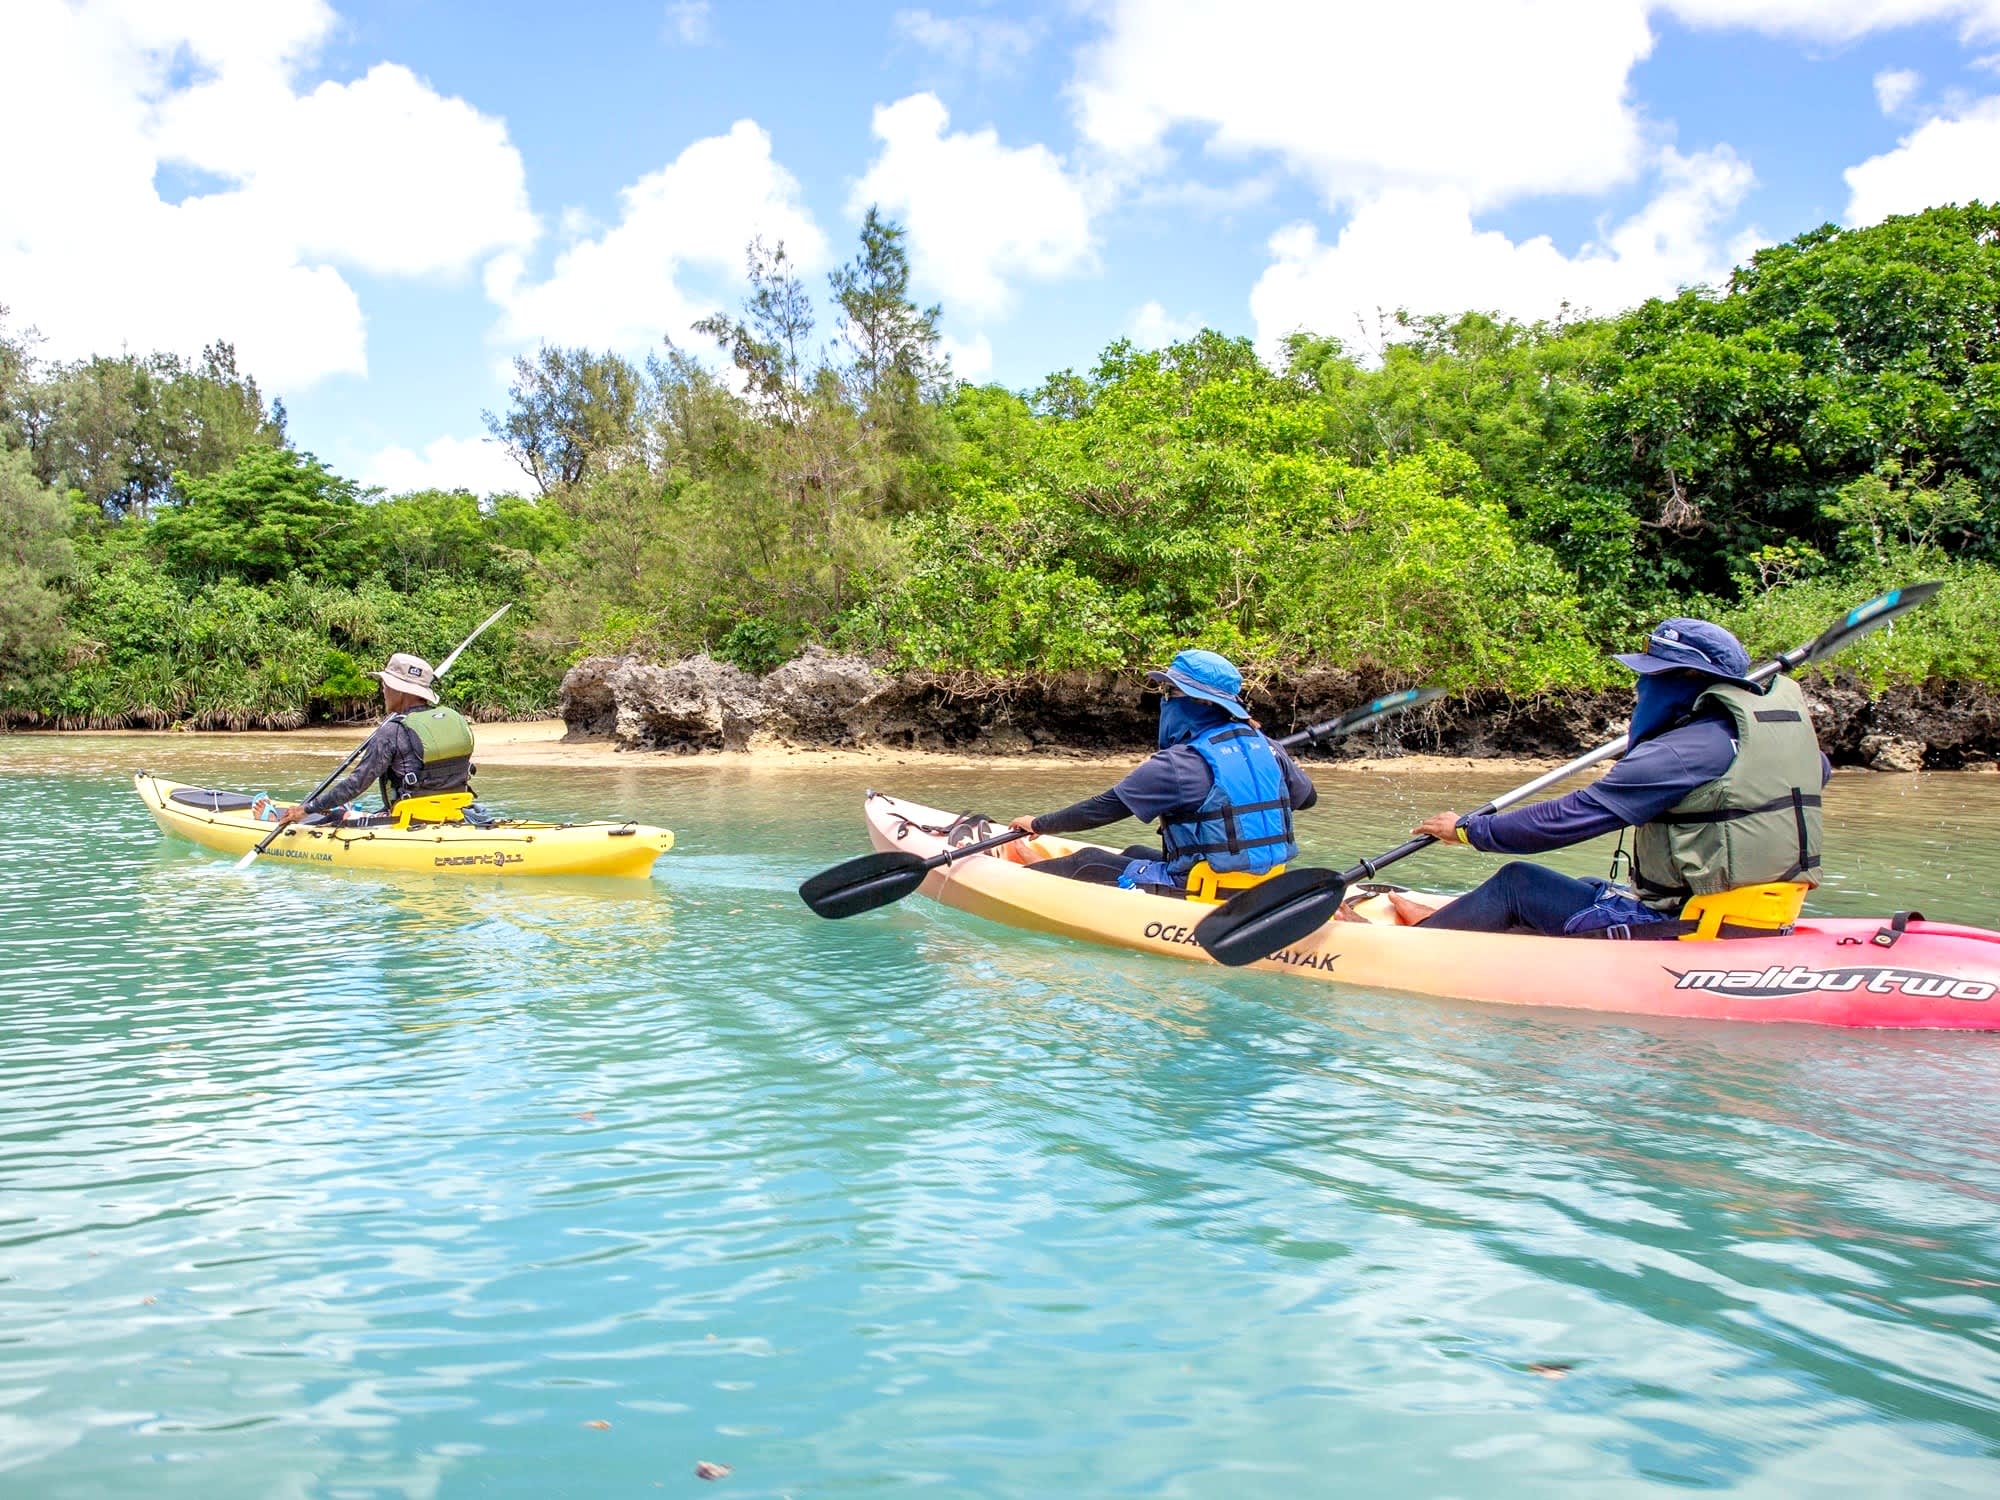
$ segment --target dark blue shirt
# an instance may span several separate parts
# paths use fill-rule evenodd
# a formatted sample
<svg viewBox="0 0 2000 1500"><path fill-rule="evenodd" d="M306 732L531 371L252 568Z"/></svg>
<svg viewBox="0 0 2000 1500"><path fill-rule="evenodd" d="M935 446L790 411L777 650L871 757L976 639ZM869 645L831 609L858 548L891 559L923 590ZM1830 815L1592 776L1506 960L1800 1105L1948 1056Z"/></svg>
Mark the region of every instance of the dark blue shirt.
<svg viewBox="0 0 2000 1500"><path fill-rule="evenodd" d="M1057 812L1036 816L1035 825L1037 833L1064 834L1100 827L1128 816L1150 824L1164 817L1193 813L1208 796L1214 781L1206 761L1191 745L1177 745L1156 753L1108 790ZM1295 812L1315 805L1318 793L1312 782L1284 750L1272 745L1285 779Z"/></svg>
<svg viewBox="0 0 2000 1500"><path fill-rule="evenodd" d="M1540 853L1653 821L1699 787L1724 775L1738 753L1731 721L1706 715L1652 737L1630 751L1598 782L1563 796L1494 814L1474 814L1462 820L1470 845L1482 851L1514 855ZM1821 755L1822 785L1830 775L1830 763Z"/></svg>

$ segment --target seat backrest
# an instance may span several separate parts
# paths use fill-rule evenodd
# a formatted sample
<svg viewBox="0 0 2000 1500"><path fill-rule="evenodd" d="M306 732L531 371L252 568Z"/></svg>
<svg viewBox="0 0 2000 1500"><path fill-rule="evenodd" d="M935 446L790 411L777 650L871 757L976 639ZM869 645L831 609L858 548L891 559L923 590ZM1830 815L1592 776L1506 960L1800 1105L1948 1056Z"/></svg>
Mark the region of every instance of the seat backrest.
<svg viewBox="0 0 2000 1500"><path fill-rule="evenodd" d="M1769 882L1691 898L1682 909L1681 920L1699 923L1695 931L1684 934L1682 940L1704 940L1717 938L1725 921L1732 927L1783 932L1789 931L1798 920L1809 885L1796 882Z"/></svg>
<svg viewBox="0 0 2000 1500"><path fill-rule="evenodd" d="M475 800L471 792L450 792L410 796L400 799L393 808L393 827L406 828L415 823L456 823L464 821L464 810Z"/></svg>
<svg viewBox="0 0 2000 1500"><path fill-rule="evenodd" d="M1230 895L1255 886L1283 872L1287 866L1281 865L1262 873L1234 872L1218 872L1205 860L1196 863L1189 871L1186 880L1188 900L1218 905Z"/></svg>

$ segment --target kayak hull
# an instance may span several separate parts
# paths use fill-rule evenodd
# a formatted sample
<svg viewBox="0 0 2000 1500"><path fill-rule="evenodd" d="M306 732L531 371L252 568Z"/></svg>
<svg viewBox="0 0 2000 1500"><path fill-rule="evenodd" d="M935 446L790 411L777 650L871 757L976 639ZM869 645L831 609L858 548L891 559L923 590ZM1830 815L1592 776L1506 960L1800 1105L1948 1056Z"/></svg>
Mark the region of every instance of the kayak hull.
<svg viewBox="0 0 2000 1500"><path fill-rule="evenodd" d="M657 858L674 845L671 831L644 825L597 822L572 825L509 821L482 828L453 825L420 826L408 829L288 826L259 859L318 868L413 872L478 878L536 876L648 877ZM137 792L162 831L227 855L240 856L250 851L272 828L244 811L214 811L173 800L174 792L196 790L141 772L133 777Z"/></svg>
<svg viewBox="0 0 2000 1500"><path fill-rule="evenodd" d="M1251 967L1364 988L1487 1002L1666 1017L1884 1028L2000 1030L2000 933L1913 918L1896 934L1883 919L1806 918L1790 935L1720 941L1628 942L1448 931L1396 925L1391 914L1383 920L1338 920ZM928 873L920 889L933 900L1006 925L1203 963L1212 962L1194 940L1193 927L1210 908L1181 900L1043 875L996 852L968 857ZM927 858L944 851L951 813L871 792L865 810L871 841L878 850L901 850ZM1047 855L1078 845L1044 836L1034 842Z"/></svg>

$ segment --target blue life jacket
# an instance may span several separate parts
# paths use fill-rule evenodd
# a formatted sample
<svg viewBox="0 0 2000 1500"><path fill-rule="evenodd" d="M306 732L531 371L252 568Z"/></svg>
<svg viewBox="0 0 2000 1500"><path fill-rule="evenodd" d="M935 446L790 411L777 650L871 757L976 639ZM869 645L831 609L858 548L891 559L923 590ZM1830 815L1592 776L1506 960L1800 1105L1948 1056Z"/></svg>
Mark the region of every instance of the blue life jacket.
<svg viewBox="0 0 2000 1500"><path fill-rule="evenodd" d="M1195 864L1205 859L1217 872L1261 874L1296 857L1290 791L1275 751L1260 730L1232 720L1202 732L1188 742L1207 764L1213 780L1210 790L1195 812L1161 823L1164 859L1132 862L1120 885L1181 884Z"/></svg>

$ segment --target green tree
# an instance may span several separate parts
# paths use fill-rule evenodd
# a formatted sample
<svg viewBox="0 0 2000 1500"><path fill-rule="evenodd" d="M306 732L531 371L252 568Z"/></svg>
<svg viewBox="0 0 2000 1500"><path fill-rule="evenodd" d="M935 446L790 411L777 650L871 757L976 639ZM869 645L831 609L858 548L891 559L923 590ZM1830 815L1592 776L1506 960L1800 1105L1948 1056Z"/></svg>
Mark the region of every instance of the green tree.
<svg viewBox="0 0 2000 1500"><path fill-rule="evenodd" d="M1962 475L1993 494L2000 480L2000 208L1972 202L1844 231L1830 225L1757 253L1720 294L1699 289L1647 304L1615 320L1610 338L1583 372L1591 388L1563 447L1563 465L1576 480L1622 494L1645 525L1655 553L1680 565L1687 585L1723 594L1754 552L1795 539L1829 552L1843 520L1830 503L1853 481L1882 470L1925 475L1936 485Z"/></svg>
<svg viewBox="0 0 2000 1500"><path fill-rule="evenodd" d="M872 205L867 209L860 233L861 248L854 261L835 270L828 279L842 316L842 337L852 353L850 375L864 407L883 397L894 412L921 398L937 396L948 377L948 364L940 354L940 305L920 309L909 296L910 269L903 227L886 219Z"/></svg>
<svg viewBox="0 0 2000 1500"><path fill-rule="evenodd" d="M30 377L32 369L32 331L19 334L11 332L6 324L10 312L4 303L0 303L0 449L29 446L30 437L26 421L30 405Z"/></svg>
<svg viewBox="0 0 2000 1500"><path fill-rule="evenodd" d="M534 356L516 356L507 414L482 413L486 427L544 495L637 459L644 420L641 372L617 354L543 345Z"/></svg>
<svg viewBox="0 0 2000 1500"><path fill-rule="evenodd" d="M283 446L283 406L266 407L255 381L238 371L232 346L222 343L208 347L199 362L191 363L173 355L98 357L58 368L33 388L30 448L43 481L78 493L109 516L146 515L169 498L176 472L203 477L223 470L250 446Z"/></svg>
<svg viewBox="0 0 2000 1500"><path fill-rule="evenodd" d="M226 472L202 478L184 474L177 476L181 502L164 510L152 524L152 537L170 568L194 580L231 576L251 582L266 582L294 573L335 583L355 582L373 563L378 542L354 485L325 469L313 456L282 449L256 447L245 451Z"/></svg>
<svg viewBox="0 0 2000 1500"><path fill-rule="evenodd" d="M802 420L808 401L808 386L826 366L809 364L809 343L815 323L811 300L782 241L770 249L758 238L748 247L746 273L750 288L740 320L720 312L694 323L694 330L715 340L744 377L749 390L781 423L794 424Z"/></svg>
<svg viewBox="0 0 2000 1500"><path fill-rule="evenodd" d="M57 664L64 637L62 600L53 585L65 577L73 566L66 508L59 497L36 479L26 451L0 449L0 702L16 699L37 679L45 679Z"/></svg>

